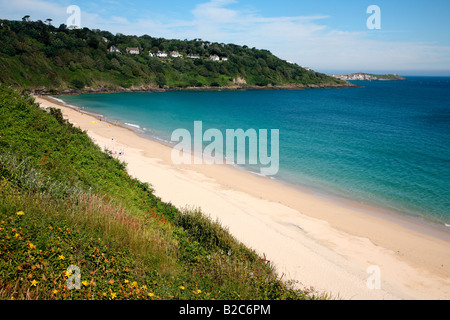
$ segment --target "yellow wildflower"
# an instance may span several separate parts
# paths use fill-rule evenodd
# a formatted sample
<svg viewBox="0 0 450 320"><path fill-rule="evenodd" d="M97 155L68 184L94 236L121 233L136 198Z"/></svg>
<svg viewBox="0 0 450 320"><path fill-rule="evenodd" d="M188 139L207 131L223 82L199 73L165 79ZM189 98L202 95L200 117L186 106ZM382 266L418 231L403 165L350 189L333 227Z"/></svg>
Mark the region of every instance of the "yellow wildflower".
<svg viewBox="0 0 450 320"><path fill-rule="evenodd" d="M179 286L179 289L184 290L185 290L185 287L183 286Z"/></svg>
<svg viewBox="0 0 450 320"><path fill-rule="evenodd" d="M32 286L35 286L39 283L35 280L32 280L31 283Z"/></svg>
<svg viewBox="0 0 450 320"><path fill-rule="evenodd" d="M14 237L17 238L21 235L17 233L15 233Z"/></svg>
<svg viewBox="0 0 450 320"><path fill-rule="evenodd" d="M59 291L55 289L51 292L54 294L57 294L58 292Z"/></svg>
<svg viewBox="0 0 450 320"><path fill-rule="evenodd" d="M82 283L84 286L88 286L89 284L89 282L85 280L83 281L82 282Z"/></svg>
<svg viewBox="0 0 450 320"><path fill-rule="evenodd" d="M27 244L30 249L36 249L36 245L35 245L30 242L27 243Z"/></svg>
<svg viewBox="0 0 450 320"><path fill-rule="evenodd" d="M138 285L136 281L135 281L131 283L132 288L133 287L137 287Z"/></svg>
<svg viewBox="0 0 450 320"><path fill-rule="evenodd" d="M64 260L65 258L65 256L63 255L59 255L58 258L60 260Z"/></svg>
<svg viewBox="0 0 450 320"><path fill-rule="evenodd" d="M147 290L147 286L145 285L144 285L140 288L143 290Z"/></svg>
<svg viewBox="0 0 450 320"><path fill-rule="evenodd" d="M154 296L154 294L152 293L148 293L148 297L153 298Z"/></svg>
<svg viewBox="0 0 450 320"><path fill-rule="evenodd" d="M198 294L202 293L202 291L198 289L197 292Z"/></svg>
<svg viewBox="0 0 450 320"><path fill-rule="evenodd" d="M67 272L64 273L65 277L70 277L72 273L70 272L65 271Z"/></svg>
<svg viewBox="0 0 450 320"><path fill-rule="evenodd" d="M117 294L115 293L111 293L111 297L112 299L116 298Z"/></svg>
<svg viewBox="0 0 450 320"><path fill-rule="evenodd" d="M16 213L19 217L20 216L24 215L24 212L22 211L20 211Z"/></svg>
<svg viewBox="0 0 450 320"><path fill-rule="evenodd" d="M124 283L129 283L129 280L126 279L125 278Z"/></svg>

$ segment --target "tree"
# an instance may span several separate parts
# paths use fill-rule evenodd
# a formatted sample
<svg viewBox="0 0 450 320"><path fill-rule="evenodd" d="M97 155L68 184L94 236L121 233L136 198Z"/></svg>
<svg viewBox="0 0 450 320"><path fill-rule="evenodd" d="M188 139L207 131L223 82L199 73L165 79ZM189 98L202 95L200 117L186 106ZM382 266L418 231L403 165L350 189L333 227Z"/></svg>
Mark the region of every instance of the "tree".
<svg viewBox="0 0 450 320"><path fill-rule="evenodd" d="M90 36L88 39L87 43L88 45L89 46L94 49L98 49L99 47L99 39L98 39L94 36Z"/></svg>
<svg viewBox="0 0 450 320"><path fill-rule="evenodd" d="M61 24L58 29L59 32L67 32L67 25L65 24Z"/></svg>
<svg viewBox="0 0 450 320"><path fill-rule="evenodd" d="M85 84L85 82L83 80L79 79L74 79L71 81L71 85L77 89L81 89L84 88Z"/></svg>
<svg viewBox="0 0 450 320"><path fill-rule="evenodd" d="M120 70L121 67L119 62L116 58L112 58L114 59L111 59L111 64L112 68L114 68L116 70Z"/></svg>
<svg viewBox="0 0 450 320"><path fill-rule="evenodd" d="M50 26L52 21L54 21L52 19L48 18L48 20L47 18L45 22Z"/></svg>
<svg viewBox="0 0 450 320"><path fill-rule="evenodd" d="M166 79L163 74L159 73L156 78L156 84L161 88L162 88L167 84Z"/></svg>
<svg viewBox="0 0 450 320"><path fill-rule="evenodd" d="M22 21L27 22L29 22L30 16L29 15L25 15L22 19Z"/></svg>

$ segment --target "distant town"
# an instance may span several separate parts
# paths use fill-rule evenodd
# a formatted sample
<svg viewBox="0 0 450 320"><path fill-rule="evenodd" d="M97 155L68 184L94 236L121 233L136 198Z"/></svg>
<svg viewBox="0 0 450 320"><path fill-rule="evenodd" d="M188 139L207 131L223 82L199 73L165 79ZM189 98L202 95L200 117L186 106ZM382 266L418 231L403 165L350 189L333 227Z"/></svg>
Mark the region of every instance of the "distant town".
<svg viewBox="0 0 450 320"><path fill-rule="evenodd" d="M341 80L357 80L376 81L393 81L406 80L405 78L400 76L397 74L392 74L378 75L359 72L360 73L346 74L333 74L329 76L331 76Z"/></svg>

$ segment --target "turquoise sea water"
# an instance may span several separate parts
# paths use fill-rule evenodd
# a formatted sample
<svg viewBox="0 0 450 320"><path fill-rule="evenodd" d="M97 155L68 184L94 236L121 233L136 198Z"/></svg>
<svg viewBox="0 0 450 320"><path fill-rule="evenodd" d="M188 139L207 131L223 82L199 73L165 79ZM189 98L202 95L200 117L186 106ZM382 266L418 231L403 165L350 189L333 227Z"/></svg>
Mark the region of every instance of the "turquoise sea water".
<svg viewBox="0 0 450 320"><path fill-rule="evenodd" d="M202 121L204 130L214 128L224 131L228 129L280 129L280 169L276 178L295 185L304 186L330 194L426 218L441 223L450 224L450 78L410 77L405 81L394 82L384 81L354 81L361 88L296 90L292 91L263 90L204 92L125 93L58 96L67 103L104 116L108 120L139 126L140 132L161 140L169 141L173 130L180 128L187 129L193 133L193 121ZM247 168L251 170L259 170L256 166Z"/></svg>

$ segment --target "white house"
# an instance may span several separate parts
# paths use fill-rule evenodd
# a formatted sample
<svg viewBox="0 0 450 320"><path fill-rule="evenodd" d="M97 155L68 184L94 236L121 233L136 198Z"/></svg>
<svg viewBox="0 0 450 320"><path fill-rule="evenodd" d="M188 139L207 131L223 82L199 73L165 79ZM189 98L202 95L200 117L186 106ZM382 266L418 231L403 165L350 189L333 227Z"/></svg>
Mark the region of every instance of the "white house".
<svg viewBox="0 0 450 320"><path fill-rule="evenodd" d="M198 59L201 58L197 55L192 54L188 54L187 57L191 59Z"/></svg>
<svg viewBox="0 0 450 320"><path fill-rule="evenodd" d="M108 52L113 53L120 53L121 55L121 52L116 46L112 45L108 50Z"/></svg>
<svg viewBox="0 0 450 320"><path fill-rule="evenodd" d="M223 62L229 61L228 60L228 58L226 57L224 57L220 60Z"/></svg>
<svg viewBox="0 0 450 320"><path fill-rule="evenodd" d="M149 55L150 57L154 57L155 55L151 52L149 50Z"/></svg>
<svg viewBox="0 0 450 320"><path fill-rule="evenodd" d="M210 60L215 61L220 61L220 60L219 56L215 55L211 55L213 56L210 56Z"/></svg>
<svg viewBox="0 0 450 320"><path fill-rule="evenodd" d="M168 54L164 52L158 51L156 54L157 57L161 58L165 58L169 55Z"/></svg>
<svg viewBox="0 0 450 320"><path fill-rule="evenodd" d="M177 51L172 51L171 54L171 56L175 58L182 57L182 55Z"/></svg>
<svg viewBox="0 0 450 320"><path fill-rule="evenodd" d="M126 50L127 53L132 54L138 54L140 53L139 48L129 47L127 47Z"/></svg>

